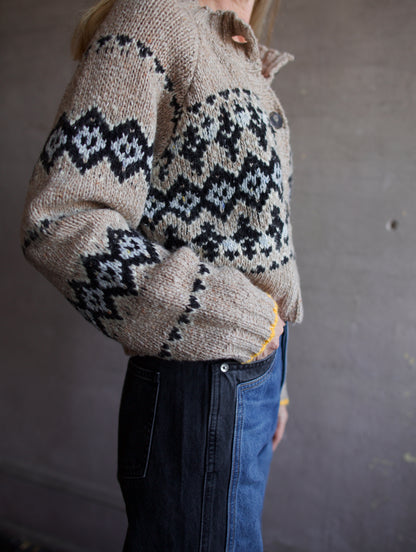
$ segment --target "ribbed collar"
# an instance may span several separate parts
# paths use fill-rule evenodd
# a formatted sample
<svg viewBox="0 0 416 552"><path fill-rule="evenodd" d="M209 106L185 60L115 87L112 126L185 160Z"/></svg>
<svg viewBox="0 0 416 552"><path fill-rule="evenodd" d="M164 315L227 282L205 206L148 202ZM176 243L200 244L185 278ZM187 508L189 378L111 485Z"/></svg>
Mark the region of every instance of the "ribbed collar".
<svg viewBox="0 0 416 552"><path fill-rule="evenodd" d="M283 52L260 44L251 26L237 15L237 13L231 10L214 10L208 6L201 6L198 0L188 0L192 5L195 10L195 13L202 17L207 17L211 27L216 30L223 41L227 43L232 42L235 46L244 50L248 59L253 63L254 67L261 71L266 80L270 83L281 68L289 62L294 60L294 56L287 52ZM248 42L239 44L234 42L231 37L237 35L242 35Z"/></svg>

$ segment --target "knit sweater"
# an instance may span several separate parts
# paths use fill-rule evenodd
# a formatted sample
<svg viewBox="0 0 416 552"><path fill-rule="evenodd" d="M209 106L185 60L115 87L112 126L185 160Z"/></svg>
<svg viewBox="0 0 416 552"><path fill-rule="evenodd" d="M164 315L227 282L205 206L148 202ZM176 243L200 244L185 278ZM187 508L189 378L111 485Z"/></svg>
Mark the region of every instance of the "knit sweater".
<svg viewBox="0 0 416 552"><path fill-rule="evenodd" d="M92 40L67 87L29 184L21 226L21 239L24 255L90 323L123 346L126 355L150 355L166 359L195 360L231 358L248 363L272 337L278 314L285 320L300 323L304 314L293 243L290 210L292 165L288 122L281 105L270 85L275 75L292 56L260 45L251 27L234 12L199 6L198 0L118 0ZM247 42L236 42L235 35L242 35Z"/></svg>

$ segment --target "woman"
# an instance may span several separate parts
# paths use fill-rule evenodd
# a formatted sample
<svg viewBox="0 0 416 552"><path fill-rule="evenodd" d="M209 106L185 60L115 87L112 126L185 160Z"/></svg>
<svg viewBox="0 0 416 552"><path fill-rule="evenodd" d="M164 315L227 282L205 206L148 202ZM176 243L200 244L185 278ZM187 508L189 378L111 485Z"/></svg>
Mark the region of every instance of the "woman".
<svg viewBox="0 0 416 552"><path fill-rule="evenodd" d="M271 2L266 0L210 0L201 4L196 0L102 0L86 14L74 37L74 52L79 64L66 91L30 183L22 221L22 245L25 257L62 292L81 314L106 335L120 342L129 358L120 405L117 477L124 497L129 524L123 551L262 551L261 513L272 452L281 438L287 418L285 389L287 322L302 322L303 309L290 220L291 160L288 122L270 84L275 73L292 57L259 44L250 22L258 29Z"/></svg>

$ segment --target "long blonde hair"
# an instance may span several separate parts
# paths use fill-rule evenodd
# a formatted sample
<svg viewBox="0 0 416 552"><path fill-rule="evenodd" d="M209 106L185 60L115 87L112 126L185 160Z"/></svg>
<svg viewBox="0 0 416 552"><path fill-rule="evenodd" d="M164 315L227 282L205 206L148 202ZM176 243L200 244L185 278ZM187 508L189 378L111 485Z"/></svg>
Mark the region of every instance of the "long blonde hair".
<svg viewBox="0 0 416 552"><path fill-rule="evenodd" d="M253 29L255 34L259 40L263 39L266 19L268 23L266 30L266 34L264 38L265 43L270 48L271 39L276 20L280 2L280 0L255 0L253 10L250 19L250 24Z"/></svg>
<svg viewBox="0 0 416 552"><path fill-rule="evenodd" d="M97 29L105 19L112 8L116 0L100 0L99 2L87 10L82 16L74 32L71 43L71 51L73 59L80 60L88 46ZM269 47L274 24L276 19L279 4L279 0L255 0L255 2L250 20L250 24L259 40L263 35L266 19L270 20L267 27L266 42Z"/></svg>

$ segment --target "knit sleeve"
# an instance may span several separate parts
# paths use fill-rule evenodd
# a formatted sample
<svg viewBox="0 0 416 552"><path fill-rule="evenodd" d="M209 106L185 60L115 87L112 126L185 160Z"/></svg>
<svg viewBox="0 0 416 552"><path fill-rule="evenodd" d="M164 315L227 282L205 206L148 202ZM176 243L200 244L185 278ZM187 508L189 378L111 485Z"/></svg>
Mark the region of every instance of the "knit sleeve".
<svg viewBox="0 0 416 552"><path fill-rule="evenodd" d="M190 31L183 32L184 22L180 17L167 28L157 29L158 14L143 7L121 27L118 18L111 15L94 39L68 86L60 105L53 127L36 164L29 184L21 225L21 242L25 258L49 280L84 317L107 336L118 341L129 355L137 354L180 359L196 359L233 358L244 363L258 352L269 337L276 318L276 304L273 298L257 287L239 270L200 259L189 246L185 246L170 250L145 236L140 226L152 177L154 157L169 137L180 116L180 106L192 77L197 57L197 41ZM167 21L167 15L161 12L158 19Z"/></svg>

